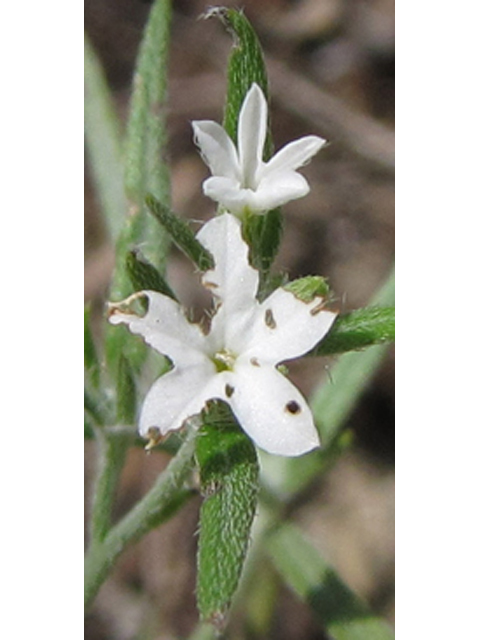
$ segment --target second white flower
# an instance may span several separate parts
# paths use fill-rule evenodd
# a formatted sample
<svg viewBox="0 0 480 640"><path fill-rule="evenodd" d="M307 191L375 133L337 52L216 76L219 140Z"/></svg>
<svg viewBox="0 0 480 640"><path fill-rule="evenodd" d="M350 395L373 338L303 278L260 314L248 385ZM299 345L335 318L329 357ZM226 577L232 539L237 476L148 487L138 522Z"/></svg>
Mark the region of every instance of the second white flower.
<svg viewBox="0 0 480 640"><path fill-rule="evenodd" d="M318 136L306 136L288 144L279 151L267 162L263 162L263 153L267 131L268 109L265 97L260 87L254 83L246 95L239 115L238 128L238 143L237 148L222 126L212 120L196 121L192 123L195 140L212 174L203 184L204 193L220 204L228 211L237 215L242 215L248 212L259 214L263 214L292 200L305 196L309 191L308 181L295 170L307 163L319 151L326 141Z"/></svg>

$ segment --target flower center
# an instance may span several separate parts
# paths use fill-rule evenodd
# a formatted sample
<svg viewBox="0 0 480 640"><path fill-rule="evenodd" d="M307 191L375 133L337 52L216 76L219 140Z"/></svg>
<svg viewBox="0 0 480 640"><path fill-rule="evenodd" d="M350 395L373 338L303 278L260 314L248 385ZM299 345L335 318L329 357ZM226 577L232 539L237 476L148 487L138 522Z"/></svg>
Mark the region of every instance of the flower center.
<svg viewBox="0 0 480 640"><path fill-rule="evenodd" d="M248 189L252 191L256 191L258 186L258 181L255 168L252 170L244 171L243 179L241 185L241 189Z"/></svg>
<svg viewBox="0 0 480 640"><path fill-rule="evenodd" d="M212 360L215 366L218 373L225 371L233 371L234 366L236 358L236 355L229 351L225 349L218 352L213 356Z"/></svg>

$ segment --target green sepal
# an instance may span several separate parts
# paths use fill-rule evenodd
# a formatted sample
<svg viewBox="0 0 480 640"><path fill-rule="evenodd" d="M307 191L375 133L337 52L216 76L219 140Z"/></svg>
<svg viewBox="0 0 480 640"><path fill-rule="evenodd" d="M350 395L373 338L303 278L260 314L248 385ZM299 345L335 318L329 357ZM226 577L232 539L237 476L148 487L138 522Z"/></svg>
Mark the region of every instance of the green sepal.
<svg viewBox="0 0 480 640"><path fill-rule="evenodd" d="M251 528L256 509L259 484L259 466L255 447L239 426L228 405L213 400L202 413L202 426L196 440L196 455L200 471L201 488L204 498L200 515L200 531L197 558L197 604L202 620L210 622L221 628L239 582L248 547Z"/></svg>
<svg viewBox="0 0 480 640"><path fill-rule="evenodd" d="M252 84L257 82L268 101L269 94L267 74L261 45L254 30L242 11L223 7L214 7L206 12L205 17L218 17L233 37L234 43L228 62L227 79L227 98L225 107L223 127L234 142L237 143L238 116L245 97ZM267 140L264 151L265 159L267 159L272 155L273 149L270 132L268 126Z"/></svg>
<svg viewBox="0 0 480 640"><path fill-rule="evenodd" d="M370 307L356 310L339 316L325 339L312 350L308 355L332 355L361 349L375 345L393 342L395 338L395 307Z"/></svg>
<svg viewBox="0 0 480 640"><path fill-rule="evenodd" d="M153 195L147 194L145 201L149 210L165 229L178 247L186 256L190 258L201 271L205 271L214 267L214 261L211 255L196 238L195 235L186 222L173 213L170 208L158 200Z"/></svg>
<svg viewBox="0 0 480 640"><path fill-rule="evenodd" d="M129 278L135 291L150 290L158 292L171 298L176 301L177 298L165 279L157 269L149 262L144 258L139 250L135 249L127 252L126 263L126 267Z"/></svg>
<svg viewBox="0 0 480 640"><path fill-rule="evenodd" d="M116 419L118 424L134 424L136 416L136 387L134 373L133 369L128 359L121 353L118 362L118 369L116 382L117 384L117 410Z"/></svg>
<svg viewBox="0 0 480 640"><path fill-rule="evenodd" d="M315 297L320 296L326 298L329 296L329 287L326 279L320 276L306 276L290 282L283 286L285 290L289 291L302 301L309 304Z"/></svg>
<svg viewBox="0 0 480 640"><path fill-rule="evenodd" d="M283 232L283 217L279 208L270 211L263 215L252 214L247 216L243 219L243 236L250 248L249 257L250 264L259 271L260 275L259 297L262 298L270 291L269 281L269 270L277 254Z"/></svg>

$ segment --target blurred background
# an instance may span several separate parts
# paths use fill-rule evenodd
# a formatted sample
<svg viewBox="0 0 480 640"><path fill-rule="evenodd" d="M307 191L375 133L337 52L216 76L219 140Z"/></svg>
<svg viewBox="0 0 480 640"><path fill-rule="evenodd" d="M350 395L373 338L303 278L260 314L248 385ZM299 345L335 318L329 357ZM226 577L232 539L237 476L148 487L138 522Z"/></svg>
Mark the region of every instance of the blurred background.
<svg viewBox="0 0 480 640"><path fill-rule="evenodd" d="M308 197L285 206L285 235L275 267L297 277L312 274L326 275L343 311L364 306L387 277L393 262L394 238L394 0L245 0L241 5L254 27L264 48L271 89L273 139L277 148L301 135L314 134L327 138L330 143L302 171L312 187ZM320 549L348 585L368 602L373 610L393 622L394 550L394 464L393 349L348 422L356 435L354 447L321 480L293 515L309 539ZM112 640L188 638L197 620L194 597L196 533L200 500L194 499L172 520L124 555L109 581L103 587L86 621L86 640ZM174 0L169 78L170 86L167 116L174 211L198 222L212 216L214 204L202 195L201 182L209 174L192 141L191 119L211 119L221 122L226 83L226 66L231 40L217 20L198 20L208 5L196 0ZM85 28L106 72L122 121L126 119L135 56L151 3L147 0L85 0ZM85 173L85 299L101 305L106 297L113 260L90 179L87 157ZM279 585L272 630L262 637L283 640L322 640L322 634L307 608ZM138 500L169 460L163 453L147 456L140 450L131 450L122 480L117 508L120 515ZM173 249L168 269L168 278L185 305L195 309L200 303L200 287L190 265ZM332 358L289 365L291 376L307 397L322 376L327 384ZM86 443L86 497L96 468L93 443ZM253 639L261 637L232 620L233 637ZM239 7L238 3L224 2L224 6Z"/></svg>

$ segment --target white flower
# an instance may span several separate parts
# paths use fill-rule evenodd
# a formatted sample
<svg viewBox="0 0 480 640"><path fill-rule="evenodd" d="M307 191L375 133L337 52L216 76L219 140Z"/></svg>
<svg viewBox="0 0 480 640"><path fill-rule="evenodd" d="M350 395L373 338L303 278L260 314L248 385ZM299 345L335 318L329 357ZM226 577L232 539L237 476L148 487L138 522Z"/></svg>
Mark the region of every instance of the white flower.
<svg viewBox="0 0 480 640"><path fill-rule="evenodd" d="M141 335L147 343L173 361L173 369L157 380L148 393L142 408L139 423L140 434L155 443L164 435L181 427L187 419L200 413L207 400L219 399L228 403L242 428L258 446L268 452L288 456L300 455L318 446L319 440L310 410L301 394L276 367L278 363L305 354L326 335L335 318L335 313L324 309L324 300L319 296L309 303L303 302L292 293L282 288L276 289L262 304L256 300L259 275L248 263L248 247L241 237L241 227L238 219L229 214L223 214L207 222L196 237L214 256L215 267L203 275L202 282L215 295L216 307L208 335L187 320L179 304L167 296L151 291L138 292L123 302L110 304L110 322L114 324L125 323L132 333ZM132 310L132 302L139 297L148 298L148 311L141 317Z"/></svg>
<svg viewBox="0 0 480 640"><path fill-rule="evenodd" d="M309 191L308 182L295 170L305 164L318 152L326 141L316 136L307 136L288 144L279 151L266 164L262 159L267 129L268 108L266 100L260 87L254 83L246 95L239 115L238 126L238 150L224 129L214 121L196 121L192 123L195 140L201 151L202 155L212 174L203 184L204 193L233 213L240 215L247 211L255 213L264 213L295 199L305 196Z"/></svg>

